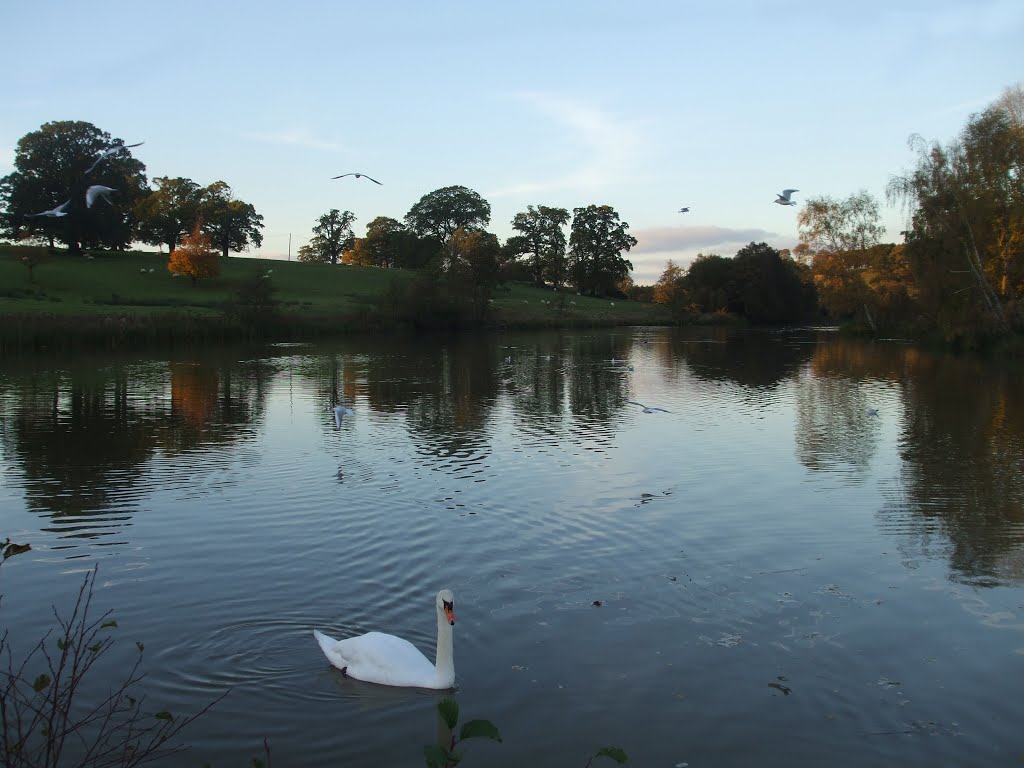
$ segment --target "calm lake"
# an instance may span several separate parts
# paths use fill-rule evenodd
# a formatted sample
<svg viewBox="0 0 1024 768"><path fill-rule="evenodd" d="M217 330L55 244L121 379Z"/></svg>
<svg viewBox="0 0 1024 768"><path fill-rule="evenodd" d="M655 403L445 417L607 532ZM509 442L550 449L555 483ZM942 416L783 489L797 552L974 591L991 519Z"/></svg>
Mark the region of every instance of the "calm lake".
<svg viewBox="0 0 1024 768"><path fill-rule="evenodd" d="M329 665L310 632L316 627L338 638L376 629L407 637L433 659L436 630L434 595L445 586L455 594L455 693L464 719L487 718L499 726L504 742L467 741L464 766L584 765L600 746L619 745L637 766L1018 766L1024 758L1024 394L1020 367L929 353L902 341L851 341L824 330L753 332L637 328L436 339L357 338L345 343L173 352L153 357L5 360L0 368L0 535L33 547L0 566L0 624L22 645L41 637L96 563L100 569L94 605L119 621L111 660L125 668L145 644L143 689L153 710L192 713L226 690L231 692L183 735L192 748L167 764L248 766L267 741L279 766L417 766L435 735L438 692L388 688L351 680ZM337 424L330 407L339 401L355 409ZM649 414L629 399L668 410ZM114 679L95 679L93 697Z"/></svg>

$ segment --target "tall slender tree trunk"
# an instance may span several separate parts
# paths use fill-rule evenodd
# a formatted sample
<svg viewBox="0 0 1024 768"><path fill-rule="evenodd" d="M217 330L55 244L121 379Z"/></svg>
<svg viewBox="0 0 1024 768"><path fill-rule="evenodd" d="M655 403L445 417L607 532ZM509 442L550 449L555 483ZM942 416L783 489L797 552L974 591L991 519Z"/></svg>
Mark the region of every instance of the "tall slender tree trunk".
<svg viewBox="0 0 1024 768"><path fill-rule="evenodd" d="M982 263L978 252L970 223L965 221L968 238L964 245L965 253L969 265L979 288L989 307L996 315L1000 328L1004 332L1008 330L1008 326L1002 306L998 296L992 289L985 276Z"/></svg>

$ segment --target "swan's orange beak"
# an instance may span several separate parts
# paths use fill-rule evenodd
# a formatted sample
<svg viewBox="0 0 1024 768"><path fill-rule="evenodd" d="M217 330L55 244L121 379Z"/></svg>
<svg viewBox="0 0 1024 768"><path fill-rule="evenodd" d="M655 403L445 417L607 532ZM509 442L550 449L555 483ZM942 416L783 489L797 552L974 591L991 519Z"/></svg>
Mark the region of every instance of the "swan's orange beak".
<svg viewBox="0 0 1024 768"><path fill-rule="evenodd" d="M446 605L444 608L445 615L451 625L454 626L455 622L454 609Z"/></svg>

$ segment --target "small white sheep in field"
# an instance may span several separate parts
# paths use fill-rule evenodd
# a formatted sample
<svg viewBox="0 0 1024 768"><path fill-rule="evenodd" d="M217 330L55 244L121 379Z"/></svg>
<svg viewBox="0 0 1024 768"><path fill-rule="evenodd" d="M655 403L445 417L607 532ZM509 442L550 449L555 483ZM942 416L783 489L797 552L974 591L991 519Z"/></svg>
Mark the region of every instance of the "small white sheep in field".
<svg viewBox="0 0 1024 768"><path fill-rule="evenodd" d="M614 307L615 306L614 302L610 302L610 306Z"/></svg>
<svg viewBox="0 0 1024 768"><path fill-rule="evenodd" d="M151 274L155 272L154 268L149 268L147 272Z"/></svg>
<svg viewBox="0 0 1024 768"><path fill-rule="evenodd" d="M144 274L145 272L146 274L146 269L144 268L140 268L139 272Z"/></svg>

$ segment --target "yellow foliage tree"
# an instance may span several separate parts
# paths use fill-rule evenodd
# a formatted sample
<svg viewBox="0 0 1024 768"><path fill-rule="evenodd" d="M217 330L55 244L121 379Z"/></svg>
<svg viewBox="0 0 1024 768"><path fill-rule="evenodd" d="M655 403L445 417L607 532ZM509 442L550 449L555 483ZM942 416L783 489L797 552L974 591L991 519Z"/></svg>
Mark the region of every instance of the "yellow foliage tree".
<svg viewBox="0 0 1024 768"><path fill-rule="evenodd" d="M217 251L212 250L211 238L200 230L200 222L197 222L191 234L184 237L180 246L171 253L168 264L168 268L171 273L185 275L191 278L194 286L200 278L218 277L220 273L220 268Z"/></svg>
<svg viewBox="0 0 1024 768"><path fill-rule="evenodd" d="M653 296L654 303L670 305L675 301L676 295L679 288L679 280L684 276L684 269L675 264L671 259L667 261L665 269L654 287Z"/></svg>
<svg viewBox="0 0 1024 768"><path fill-rule="evenodd" d="M366 238L354 238L351 248L344 250L341 255L342 264L364 266L373 266L375 265L366 243Z"/></svg>

